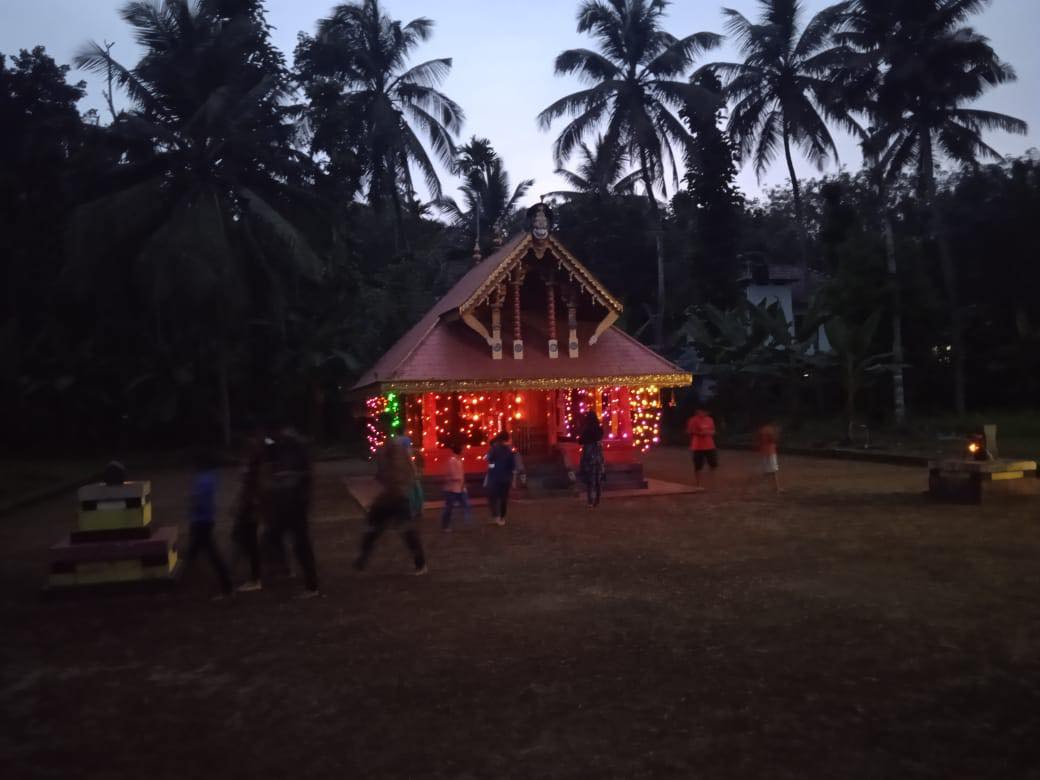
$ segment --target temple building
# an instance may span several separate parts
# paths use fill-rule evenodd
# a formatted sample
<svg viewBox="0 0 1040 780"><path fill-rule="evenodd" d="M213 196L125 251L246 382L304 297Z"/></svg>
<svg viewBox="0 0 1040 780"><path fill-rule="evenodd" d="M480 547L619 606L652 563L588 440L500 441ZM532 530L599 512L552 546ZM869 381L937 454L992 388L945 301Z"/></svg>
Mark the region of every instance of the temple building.
<svg viewBox="0 0 1040 780"><path fill-rule="evenodd" d="M428 478L442 474L451 442L461 444L468 479L479 490L488 440L501 430L508 430L529 474L539 474L551 481L576 470L580 454L577 433L585 413L594 409L602 420L609 487L644 486L640 454L658 442L662 391L691 384L692 376L614 326L623 305L551 233L551 210L541 203L528 210L529 229L511 238L486 258L475 255L476 265L357 382L352 394L365 397L370 447L378 448L389 431L408 435L421 453Z"/></svg>

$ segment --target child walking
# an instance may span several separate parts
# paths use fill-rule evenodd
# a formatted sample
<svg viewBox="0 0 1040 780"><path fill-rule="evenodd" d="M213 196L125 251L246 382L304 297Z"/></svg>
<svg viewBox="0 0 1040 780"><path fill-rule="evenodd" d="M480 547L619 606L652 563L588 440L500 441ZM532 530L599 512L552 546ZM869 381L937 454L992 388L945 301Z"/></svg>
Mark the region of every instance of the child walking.
<svg viewBox="0 0 1040 780"><path fill-rule="evenodd" d="M763 472L767 477L771 477L776 494L783 493L779 478L778 449L779 427L768 421L757 430L757 447L762 460Z"/></svg>
<svg viewBox="0 0 1040 780"><path fill-rule="evenodd" d="M452 454L448 462L448 475L444 486L445 498L445 503L441 519L442 532L452 532L452 509L457 504L463 508L464 516L464 523L468 526L472 525L471 508L464 480L464 465L461 457L462 447L457 443L453 443L451 447Z"/></svg>
<svg viewBox="0 0 1040 780"><path fill-rule="evenodd" d="M193 480L191 492L189 545L186 553L185 574L200 554L206 554L215 570L221 589L221 594L213 598L219 599L232 594L232 584L228 569L214 541L213 536L216 518L216 498L218 482L215 458L210 452L198 454L196 462L197 471Z"/></svg>

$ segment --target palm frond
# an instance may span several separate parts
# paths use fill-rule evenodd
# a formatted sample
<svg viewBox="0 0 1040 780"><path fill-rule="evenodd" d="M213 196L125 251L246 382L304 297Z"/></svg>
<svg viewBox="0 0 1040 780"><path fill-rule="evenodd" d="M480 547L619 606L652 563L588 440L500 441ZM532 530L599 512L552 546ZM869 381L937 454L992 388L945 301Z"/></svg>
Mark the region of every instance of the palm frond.
<svg viewBox="0 0 1040 780"><path fill-rule="evenodd" d="M1025 121L997 112L975 109L956 108L949 112L949 117L966 124L977 130L996 131L1012 134L1024 135L1028 133L1028 125Z"/></svg>
<svg viewBox="0 0 1040 780"><path fill-rule="evenodd" d="M288 251L288 255L298 272L308 278L317 279L321 270L321 261L309 245L306 239L299 230L255 191L244 186L239 193L252 215L274 232Z"/></svg>
<svg viewBox="0 0 1040 780"><path fill-rule="evenodd" d="M806 60L815 54L833 38L834 34L840 30L848 21L849 14L853 6L853 2L845 1L829 6L818 12L806 25L793 52L795 59Z"/></svg>
<svg viewBox="0 0 1040 780"><path fill-rule="evenodd" d="M621 74L620 68L606 57L596 52L586 49L571 49L558 54L554 64L554 72L558 75L576 75L587 83L594 83L619 78Z"/></svg>
<svg viewBox="0 0 1040 780"><path fill-rule="evenodd" d="M723 40L721 35L708 32L698 32L678 40L673 43L648 63L645 69L646 73L656 77L673 77L687 72L697 56L719 46Z"/></svg>
<svg viewBox="0 0 1040 780"><path fill-rule="evenodd" d="M761 180L769 166L774 160L781 141L781 134L782 116L779 110L773 110L766 115L758 130L754 154L754 168L757 178Z"/></svg>
<svg viewBox="0 0 1040 780"><path fill-rule="evenodd" d="M593 87L560 98L538 114L537 120L540 128L547 131L556 119L571 114L576 114L587 111L594 107L604 105L616 86L616 82L604 82Z"/></svg>

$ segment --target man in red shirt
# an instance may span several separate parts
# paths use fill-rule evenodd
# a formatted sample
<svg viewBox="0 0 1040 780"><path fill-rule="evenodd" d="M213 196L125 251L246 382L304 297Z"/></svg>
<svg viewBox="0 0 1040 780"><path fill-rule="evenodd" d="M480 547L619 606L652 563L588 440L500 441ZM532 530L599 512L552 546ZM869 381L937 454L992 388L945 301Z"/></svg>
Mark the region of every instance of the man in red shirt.
<svg viewBox="0 0 1040 780"><path fill-rule="evenodd" d="M713 418L709 415L706 409L698 408L693 416L687 422L686 432L690 437L690 449L695 471L695 485L699 490L703 490L700 474L706 464L714 471L718 466L718 460L716 446L714 441L715 425Z"/></svg>

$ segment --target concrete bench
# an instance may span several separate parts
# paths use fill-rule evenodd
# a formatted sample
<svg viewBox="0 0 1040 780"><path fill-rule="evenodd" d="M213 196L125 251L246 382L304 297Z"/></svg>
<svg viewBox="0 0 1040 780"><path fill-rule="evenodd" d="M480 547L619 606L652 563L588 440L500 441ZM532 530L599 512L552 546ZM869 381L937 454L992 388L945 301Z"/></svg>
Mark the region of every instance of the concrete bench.
<svg viewBox="0 0 1040 780"><path fill-rule="evenodd" d="M1040 483L1035 478L1037 474L1037 462L1029 460L995 459L982 461L970 459L947 459L929 462L929 495L934 499L962 503L981 503L984 497L1004 495L1040 494Z"/></svg>

